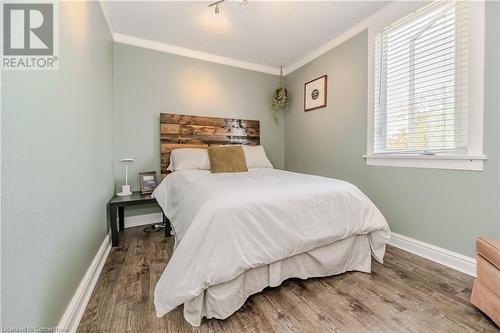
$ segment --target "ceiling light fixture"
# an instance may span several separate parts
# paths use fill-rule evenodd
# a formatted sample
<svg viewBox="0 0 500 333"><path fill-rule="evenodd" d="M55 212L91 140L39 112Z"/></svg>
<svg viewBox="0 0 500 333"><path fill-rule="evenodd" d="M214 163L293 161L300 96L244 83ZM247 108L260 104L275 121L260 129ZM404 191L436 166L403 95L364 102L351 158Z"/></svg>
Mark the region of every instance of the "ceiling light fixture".
<svg viewBox="0 0 500 333"><path fill-rule="evenodd" d="M220 0L209 4L208 6L209 8L215 6L214 11L215 14L218 15L220 14L220 11L219 4L223 3L226 0Z"/></svg>
<svg viewBox="0 0 500 333"><path fill-rule="evenodd" d="M214 13L217 15L221 14L220 13L220 7L219 5L223 3L226 0L219 0L209 4L208 7L214 7ZM240 5L246 5L248 2L248 0L240 0L238 1Z"/></svg>

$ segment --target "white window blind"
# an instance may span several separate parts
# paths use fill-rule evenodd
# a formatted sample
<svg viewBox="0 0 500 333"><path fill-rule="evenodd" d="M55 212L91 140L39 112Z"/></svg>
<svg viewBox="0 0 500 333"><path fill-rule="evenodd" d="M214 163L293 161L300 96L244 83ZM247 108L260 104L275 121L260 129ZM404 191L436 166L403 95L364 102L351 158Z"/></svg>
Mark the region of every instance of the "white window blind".
<svg viewBox="0 0 500 333"><path fill-rule="evenodd" d="M433 3L385 28L378 32L375 39L374 108L374 141L373 153L378 154L466 154L468 141L468 11L465 1L442 1Z"/></svg>

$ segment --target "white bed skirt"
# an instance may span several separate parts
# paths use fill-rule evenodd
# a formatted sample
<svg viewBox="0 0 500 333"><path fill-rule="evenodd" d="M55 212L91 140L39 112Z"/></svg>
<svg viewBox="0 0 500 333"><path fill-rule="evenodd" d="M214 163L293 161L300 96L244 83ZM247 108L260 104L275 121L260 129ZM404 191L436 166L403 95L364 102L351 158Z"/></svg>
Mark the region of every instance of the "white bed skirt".
<svg viewBox="0 0 500 333"><path fill-rule="evenodd" d="M298 278L305 279L313 277L321 277L339 274L349 271L371 272L371 253L368 235L357 235L305 253L297 255L266 265L250 269L230 281L207 288L204 292L184 304L184 317L192 326L199 326L203 317L222 319L228 318L242 306L248 297L261 291L265 288L278 286L285 280L291 278Z"/></svg>

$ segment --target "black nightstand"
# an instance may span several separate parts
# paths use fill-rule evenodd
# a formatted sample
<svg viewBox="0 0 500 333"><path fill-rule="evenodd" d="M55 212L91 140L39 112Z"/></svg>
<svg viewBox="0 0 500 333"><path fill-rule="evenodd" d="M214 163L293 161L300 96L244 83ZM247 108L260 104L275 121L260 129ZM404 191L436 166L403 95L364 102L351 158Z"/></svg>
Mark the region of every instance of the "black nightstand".
<svg viewBox="0 0 500 333"><path fill-rule="evenodd" d="M158 206L156 199L151 197L151 194L145 194L143 195L139 192L133 192L133 194L129 196L121 197L115 195L108 203L109 215L111 227L112 246L114 247L119 245L119 231L124 231L124 208L128 206L146 204L157 204ZM166 237L170 236L171 227L170 226L170 222L163 212L163 222L165 225L165 235ZM119 230L116 222L117 221L117 214L118 218Z"/></svg>

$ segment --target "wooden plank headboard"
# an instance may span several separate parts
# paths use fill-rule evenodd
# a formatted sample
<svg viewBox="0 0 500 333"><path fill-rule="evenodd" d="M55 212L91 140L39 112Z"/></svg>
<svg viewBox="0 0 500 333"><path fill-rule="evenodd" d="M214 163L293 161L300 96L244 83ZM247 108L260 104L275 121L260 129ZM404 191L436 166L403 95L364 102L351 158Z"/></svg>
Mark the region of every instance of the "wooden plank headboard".
<svg viewBox="0 0 500 333"><path fill-rule="evenodd" d="M160 145L161 157L161 168L162 180L168 173L167 169L170 161L170 154L172 150L179 148L206 148L210 146L219 145L235 144L256 145L260 145L260 122L256 120L249 120L187 115L160 113L160 131L161 141Z"/></svg>

